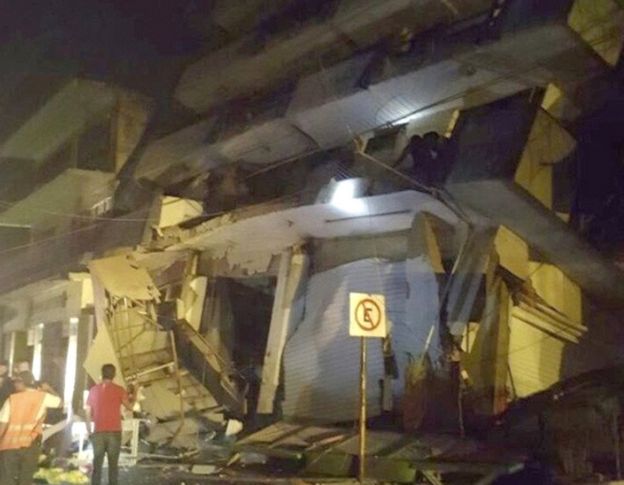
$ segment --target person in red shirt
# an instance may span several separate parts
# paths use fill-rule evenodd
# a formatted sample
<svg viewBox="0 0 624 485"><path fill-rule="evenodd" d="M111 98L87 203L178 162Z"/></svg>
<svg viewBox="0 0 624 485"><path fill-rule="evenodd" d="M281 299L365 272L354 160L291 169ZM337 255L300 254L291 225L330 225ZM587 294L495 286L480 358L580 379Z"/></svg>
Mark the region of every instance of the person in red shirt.
<svg viewBox="0 0 624 485"><path fill-rule="evenodd" d="M97 485L101 484L103 462L106 454L108 462L109 485L118 485L118 464L121 447L121 433L122 429L121 416L121 406L132 411L132 402L125 389L113 382L116 374L116 367L111 364L104 364L101 370L102 382L90 388L87 404L87 429L92 430L91 439L94 454L93 465L92 484Z"/></svg>

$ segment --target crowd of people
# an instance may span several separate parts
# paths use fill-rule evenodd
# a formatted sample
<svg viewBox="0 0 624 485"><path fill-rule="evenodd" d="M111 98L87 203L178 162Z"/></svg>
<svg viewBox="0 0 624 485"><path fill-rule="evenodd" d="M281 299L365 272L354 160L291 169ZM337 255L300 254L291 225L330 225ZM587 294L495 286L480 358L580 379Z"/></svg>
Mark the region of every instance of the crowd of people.
<svg viewBox="0 0 624 485"><path fill-rule="evenodd" d="M5 361L0 361L0 485L31 485L38 466L38 462L41 451L43 428L44 422L48 409L62 407L62 400L49 385L35 380L28 361L18 362L9 376L9 364ZM121 407L132 410L133 400L122 387L113 382L117 369L111 364L105 364L102 368L102 381L91 388L86 405L86 418L94 455L92 483L97 485L101 483L103 463L106 456L108 463L108 484L114 485L118 484L118 463L121 447L121 435L122 427Z"/></svg>
<svg viewBox="0 0 624 485"><path fill-rule="evenodd" d="M28 360L23 360L17 361L13 369L12 373L9 373L9 364L5 359L0 362L0 409L11 394L15 393L15 382L16 380L20 381L20 375L27 372L36 384L36 386L45 392L55 395L57 394L46 382L36 382L30 368L30 364Z"/></svg>
<svg viewBox="0 0 624 485"><path fill-rule="evenodd" d="M9 368L7 362L0 362L0 485L32 485L34 475L37 470L42 441L43 423L48 409L61 407L63 401L47 384L36 381L30 369L30 365L26 360L17 363L10 377L8 372Z"/></svg>

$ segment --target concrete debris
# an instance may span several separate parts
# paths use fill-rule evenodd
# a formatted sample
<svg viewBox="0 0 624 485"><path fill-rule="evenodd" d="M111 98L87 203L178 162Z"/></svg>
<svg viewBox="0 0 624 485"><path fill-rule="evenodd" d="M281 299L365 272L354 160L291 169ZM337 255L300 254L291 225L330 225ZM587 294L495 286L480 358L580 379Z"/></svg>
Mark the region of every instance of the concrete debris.
<svg viewBox="0 0 624 485"><path fill-rule="evenodd" d="M468 439L463 440L449 435L425 435L409 436L395 432L368 430L366 478L375 481L398 483L413 483L419 471L431 471L442 477L446 474L463 477L462 483L490 483L489 481L479 482L479 480L493 480L500 476L523 469L525 456L520 453ZM242 455L246 452L266 459L278 458L300 463L300 473L323 477L349 477L359 450L357 433L347 428L309 426L292 423L278 422L241 440L234 448Z"/></svg>
<svg viewBox="0 0 624 485"><path fill-rule="evenodd" d="M241 464L245 466L261 464L266 464L268 460L267 455L261 453L249 452L241 452L239 459Z"/></svg>
<svg viewBox="0 0 624 485"><path fill-rule="evenodd" d="M140 262L128 255L118 256L93 261L90 267L106 292L97 302L103 319L85 364L85 368L94 380L98 379L101 365L112 361L120 371L117 378L120 383L141 385L140 413L145 423L141 432L143 439L154 446L165 446L171 449L200 450L218 434L224 432L226 422L218 401L228 395L223 404L230 406L239 402L238 391L228 375L222 375L222 362L215 360L211 347L199 332L208 278L195 276L196 259L187 259L181 267L179 258L162 258L157 252L152 259L146 254L140 255ZM242 423L232 422L229 427L230 434L239 433ZM156 286L147 268L157 273L160 286ZM170 459L177 459L175 453Z"/></svg>
<svg viewBox="0 0 624 485"><path fill-rule="evenodd" d="M621 359L620 316L605 316L591 298L601 297L600 304L624 302L624 277L580 236L619 251L621 241L607 242L618 221L602 213L623 211L615 169L605 168L600 181L585 164L602 163L601 144L621 158L615 136L598 133L621 122L621 57L624 38L624 2L613 0L498 0L277 1L258 17L263 0L250 0L239 20L234 1L214 0L209 7L183 8L185 15L221 18L209 27L245 24L247 34L241 37L230 28L211 39L220 47L184 71L174 95L187 109L164 110L147 128L152 103L105 84L77 80L67 83L42 106L33 95L28 118L7 128L0 152L7 167L30 167L23 177L34 189L22 195L11 192L0 218L0 244L21 251L0 264L0 356L16 373L26 360L37 379L60 389L68 416L60 422L49 412L41 443L49 450L65 439L73 454L69 459L49 457L37 477L49 483L83 483L91 460L86 423L80 419L87 389L106 363L117 367L116 381L138 399L123 421L123 465L144 467L180 482L308 483L306 475L348 484L357 465L360 341L349 336L351 293L382 294L387 309L372 328L386 321L390 332L362 342L368 351L367 424L366 473L372 480L397 483L488 483L523 468L530 453L507 451L506 443L558 459L564 472L581 480L607 462L622 477L622 368L565 385L561 382ZM616 182L595 209L584 208L584 187L611 178ZM608 100L608 116L595 104L594 93ZM307 4L295 23L292 5ZM370 322L369 308L362 302L364 321ZM29 77L18 76L29 91Z"/></svg>
<svg viewBox="0 0 624 485"><path fill-rule="evenodd" d="M243 423L240 421L233 419L231 419L227 421L227 423L225 432L225 436L229 437L238 435L243 429Z"/></svg>
<svg viewBox="0 0 624 485"><path fill-rule="evenodd" d="M155 423L150 426L148 438L150 442L157 443L169 443L173 437L177 440L176 445L183 444L183 447L189 449L197 449L199 436L200 427L199 423L193 420L186 420L182 422L178 420L165 423ZM174 445L174 447L179 447Z"/></svg>
<svg viewBox="0 0 624 485"><path fill-rule="evenodd" d="M119 369L122 368L114 348L108 328L102 324L95 338L91 344L85 361L83 367L91 378L95 381L100 377L102 366L107 363L111 363ZM115 378L115 382L121 385L125 384L124 376L119 372Z"/></svg>
<svg viewBox="0 0 624 485"><path fill-rule="evenodd" d="M191 468L191 473L199 475L210 475L216 473L219 469L220 468L214 465L193 465Z"/></svg>
<svg viewBox="0 0 624 485"><path fill-rule="evenodd" d="M162 228L174 226L191 219L193 219L202 215L203 209L200 202L176 197L167 196L162 199L161 208L160 219L157 227Z"/></svg>
<svg viewBox="0 0 624 485"><path fill-rule="evenodd" d="M105 288L107 292L113 296L121 298L129 298L133 300L159 300L160 296L158 291L148 272L143 268L133 259L131 255L121 255L102 259L94 260L89 263L89 268L91 272L101 283Z"/></svg>

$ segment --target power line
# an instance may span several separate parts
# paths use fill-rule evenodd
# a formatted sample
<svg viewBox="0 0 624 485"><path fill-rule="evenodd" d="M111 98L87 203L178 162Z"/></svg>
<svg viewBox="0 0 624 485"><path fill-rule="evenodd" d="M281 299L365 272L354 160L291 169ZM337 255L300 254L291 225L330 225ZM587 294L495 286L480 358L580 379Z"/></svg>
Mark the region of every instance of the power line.
<svg viewBox="0 0 624 485"><path fill-rule="evenodd" d="M31 247L38 246L44 243L64 238L75 234L92 230L96 229L96 225L89 225L84 227L69 231L64 232L28 243L16 246L11 247L0 251L0 255L10 253L16 251L25 249Z"/></svg>
<svg viewBox="0 0 624 485"><path fill-rule="evenodd" d="M38 207L29 207L29 210L38 213L74 219L101 221L124 222L154 222L157 220L153 218L125 218L117 217L95 216L89 216L78 213L69 213L45 209ZM0 200L0 206L3 206L7 208L12 208L20 204L20 202L11 202ZM0 212L0 227L2 224L3 214Z"/></svg>

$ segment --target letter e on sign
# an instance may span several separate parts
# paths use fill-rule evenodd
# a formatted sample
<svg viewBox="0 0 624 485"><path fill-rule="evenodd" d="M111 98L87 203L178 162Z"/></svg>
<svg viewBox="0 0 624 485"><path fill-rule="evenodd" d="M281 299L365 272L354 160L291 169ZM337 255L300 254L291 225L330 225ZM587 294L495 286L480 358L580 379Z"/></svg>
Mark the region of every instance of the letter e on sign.
<svg viewBox="0 0 624 485"><path fill-rule="evenodd" d="M387 334L387 328L385 306L385 299L384 295L359 293L350 293L350 319L349 332L350 336L386 338Z"/></svg>

